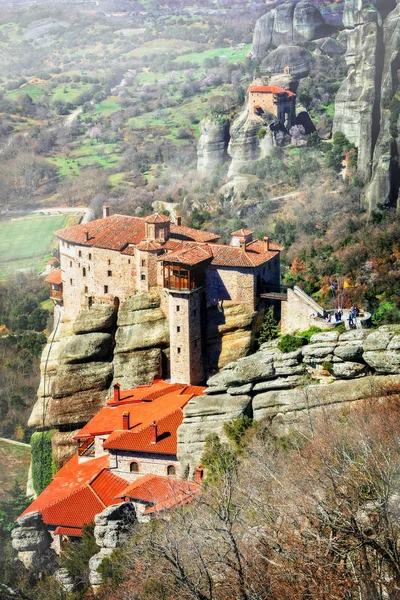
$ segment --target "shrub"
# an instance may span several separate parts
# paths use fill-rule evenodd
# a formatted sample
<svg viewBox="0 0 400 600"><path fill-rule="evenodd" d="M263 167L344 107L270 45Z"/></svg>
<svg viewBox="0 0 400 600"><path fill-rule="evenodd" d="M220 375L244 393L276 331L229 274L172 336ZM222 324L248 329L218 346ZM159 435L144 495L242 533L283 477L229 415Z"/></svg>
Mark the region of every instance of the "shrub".
<svg viewBox="0 0 400 600"><path fill-rule="evenodd" d="M332 373L333 369L333 363L329 361L323 361L322 364L322 368L326 371L330 373Z"/></svg>
<svg viewBox="0 0 400 600"><path fill-rule="evenodd" d="M38 496L47 486L51 481L52 477L56 470L52 457L52 445L51 440L56 430L49 430L41 432L35 432L31 438L32 475L33 488Z"/></svg>
<svg viewBox="0 0 400 600"><path fill-rule="evenodd" d="M304 338L287 334L281 337L278 343L278 349L285 353L294 351L301 347L301 346L305 345L306 341Z"/></svg>
<svg viewBox="0 0 400 600"><path fill-rule="evenodd" d="M278 336L278 329L274 313L274 306L270 306L265 315L263 324L261 328L258 340L259 346L265 342L267 342L277 338Z"/></svg>
<svg viewBox="0 0 400 600"><path fill-rule="evenodd" d="M258 139L261 139L265 137L267 132L265 128L260 128L257 134Z"/></svg>
<svg viewBox="0 0 400 600"><path fill-rule="evenodd" d="M298 333L298 336L302 338L304 338L309 342L313 334L318 333L322 331L321 328L320 328L316 326L311 326L309 329Z"/></svg>

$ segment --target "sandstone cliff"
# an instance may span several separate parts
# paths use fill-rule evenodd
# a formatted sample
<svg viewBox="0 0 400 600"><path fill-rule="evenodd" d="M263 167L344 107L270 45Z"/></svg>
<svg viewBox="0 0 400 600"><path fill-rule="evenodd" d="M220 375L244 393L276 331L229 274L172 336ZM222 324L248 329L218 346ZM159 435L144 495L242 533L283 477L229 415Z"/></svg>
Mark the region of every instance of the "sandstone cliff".
<svg viewBox="0 0 400 600"><path fill-rule="evenodd" d="M311 3L306 0L302 0L296 4L291 2L285 2L272 9L260 18L256 23L254 33L252 49L252 54L259 59L263 59L271 48L275 48L282 44L301 43L313 40L326 35L330 29L326 24L319 10Z"/></svg>
<svg viewBox="0 0 400 600"><path fill-rule="evenodd" d="M398 71L400 63L400 6L395 7L393 2L377 3L377 9L363 9L359 1L349 0L345 3L344 24L348 27L346 61L349 67L349 71L336 96L334 124L334 131L341 131L359 148L358 172L363 181L368 184L366 191L366 203L371 211L380 206L393 207L397 205L400 178L398 145L399 137L393 106L393 99L398 91L399 85Z"/></svg>
<svg viewBox="0 0 400 600"><path fill-rule="evenodd" d="M197 167L198 172L204 175L209 175L214 167L222 164L227 158L227 148L229 140L229 120L222 117L206 117L200 123L200 137L197 149L198 158Z"/></svg>
<svg viewBox="0 0 400 600"><path fill-rule="evenodd" d="M55 328L42 354L40 383L37 400L29 420L29 425L38 429L53 428L57 430L52 439L54 457L58 465L62 464L77 450L72 437L105 403L111 385L117 381L123 389L129 389L141 384L149 384L156 378L169 376L169 324L160 305L160 297L146 294L129 297L116 311L112 306L96 304L87 309L82 309L73 323L57 315ZM228 363L246 355L252 348L262 320L263 312L255 313L238 304L227 302L223 308L209 308L207 312L207 353L206 360L208 372L214 372Z"/></svg>
<svg viewBox="0 0 400 600"><path fill-rule="evenodd" d="M182 473L192 472L200 463L206 437L212 432L223 436L223 424L246 414L258 420L267 420L271 434L279 436L286 434L291 428L301 426L326 406L339 407L346 403L357 401L371 393L379 395L379 389L389 383L400 383L400 326L382 326L377 332L368 333L360 330L346 332L340 335L336 332L327 332L315 334L308 345L294 352L283 353L278 350L276 342L264 344L257 353L226 365L219 373L208 380L208 394L192 399L184 410L184 421L178 431L178 457L181 463Z"/></svg>

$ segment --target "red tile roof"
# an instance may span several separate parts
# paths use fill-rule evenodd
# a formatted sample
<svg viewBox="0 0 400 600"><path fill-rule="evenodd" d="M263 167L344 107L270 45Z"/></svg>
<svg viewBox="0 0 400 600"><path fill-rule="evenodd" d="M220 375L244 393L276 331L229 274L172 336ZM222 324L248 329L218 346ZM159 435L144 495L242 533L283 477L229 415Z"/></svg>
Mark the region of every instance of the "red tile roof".
<svg viewBox="0 0 400 600"><path fill-rule="evenodd" d="M155 213L151 215L144 218L145 222L148 223L162 223L169 222L171 221L170 217L167 216L159 213Z"/></svg>
<svg viewBox="0 0 400 600"><path fill-rule="evenodd" d="M157 421L157 439L156 443L152 443L152 432L153 426L149 425L146 427L139 427L129 431L114 431L107 439L102 446L106 449L115 449L129 451L152 453L176 455L177 451L177 428L181 425L183 418L183 413L181 409L178 410L162 418Z"/></svg>
<svg viewBox="0 0 400 600"><path fill-rule="evenodd" d="M203 393L204 388L199 386L188 386L184 384L170 384L161 380L150 386L140 386L134 390L120 392L120 402L109 401L108 405L102 409L75 435L73 439L83 439L103 434L110 434L115 431L123 432L122 419L123 413L129 413L130 431L140 432L154 422L158 422L165 417L178 410L183 408L192 397Z"/></svg>
<svg viewBox="0 0 400 600"><path fill-rule="evenodd" d="M82 528L70 527L59 526L55 529L54 534L57 535L65 535L75 537L81 537L82 535Z"/></svg>
<svg viewBox="0 0 400 600"><path fill-rule="evenodd" d="M47 283L60 285L62 282L62 276L61 269L54 269L54 270L50 272L48 276L44 279Z"/></svg>
<svg viewBox="0 0 400 600"><path fill-rule="evenodd" d="M163 246L161 243L154 241L148 240L144 240L137 245L136 248L141 251L157 251L162 250Z"/></svg>
<svg viewBox="0 0 400 600"><path fill-rule="evenodd" d="M194 495L200 493L200 486L196 483L178 479L153 475L146 475L129 484L122 492L119 498L123 499L126 498L150 504L146 509L145 514L149 514L156 511L171 508L175 506L184 504L192 500Z"/></svg>
<svg viewBox="0 0 400 600"><path fill-rule="evenodd" d="M102 512L106 506L98 497L88 484L81 489L74 492L70 495L65 497L58 501L46 507L41 511L43 522L50 525L61 525L75 527L80 527L93 521L96 514Z"/></svg>
<svg viewBox="0 0 400 600"><path fill-rule="evenodd" d="M211 259L213 255L208 244L202 245L198 244L187 243L182 243L181 247L170 253L163 255L160 259L165 263L175 263L191 266L198 264Z"/></svg>
<svg viewBox="0 0 400 600"><path fill-rule="evenodd" d="M52 265L57 264L59 263L59 259L57 257L53 257L53 258L49 260L46 264L48 265Z"/></svg>
<svg viewBox="0 0 400 600"><path fill-rule="evenodd" d="M105 248L118 251L124 251L128 254L125 249L131 244L136 245L146 239L145 225L147 219L143 218L116 214L108 217L56 231L55 234L62 240L71 243L92 247ZM220 236L216 234L191 228L185 226L181 226L171 223L170 230L170 236L183 240L202 242L210 242L218 240ZM162 215L152 215L148 219L158 218L160 223L170 219Z"/></svg>
<svg viewBox="0 0 400 600"><path fill-rule="evenodd" d="M259 266L267 262L279 254L277 251L267 251L264 244L263 248L259 245L254 246L254 242L250 242L245 249L235 246L228 246L217 244L210 245L213 255L211 265L218 266L245 268L251 268Z"/></svg>
<svg viewBox="0 0 400 600"><path fill-rule="evenodd" d="M126 486L126 481L107 470L103 470L90 484L90 486L102 502L107 506L113 503L113 500L118 493Z"/></svg>
<svg viewBox="0 0 400 600"><path fill-rule="evenodd" d="M290 97L294 97L297 95L290 91L277 86L250 86L248 89L249 92L267 93L278 94L282 94L282 93L286 94Z"/></svg>
<svg viewBox="0 0 400 600"><path fill-rule="evenodd" d="M253 231L250 230L240 229L232 233L231 234L232 237L246 237L253 234Z"/></svg>

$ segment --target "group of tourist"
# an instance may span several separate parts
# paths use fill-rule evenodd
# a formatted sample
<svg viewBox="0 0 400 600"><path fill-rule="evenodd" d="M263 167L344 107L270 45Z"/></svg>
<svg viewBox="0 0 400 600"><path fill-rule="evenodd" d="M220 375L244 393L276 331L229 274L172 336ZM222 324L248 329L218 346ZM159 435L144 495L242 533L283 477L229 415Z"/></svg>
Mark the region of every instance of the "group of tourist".
<svg viewBox="0 0 400 600"><path fill-rule="evenodd" d="M355 305L353 305L350 310L348 317L348 320L350 328L356 328L356 320L360 312L359 308ZM334 318L334 322L337 323L341 322L343 319L343 310L339 307L332 316L330 313L327 318L327 323L332 323Z"/></svg>

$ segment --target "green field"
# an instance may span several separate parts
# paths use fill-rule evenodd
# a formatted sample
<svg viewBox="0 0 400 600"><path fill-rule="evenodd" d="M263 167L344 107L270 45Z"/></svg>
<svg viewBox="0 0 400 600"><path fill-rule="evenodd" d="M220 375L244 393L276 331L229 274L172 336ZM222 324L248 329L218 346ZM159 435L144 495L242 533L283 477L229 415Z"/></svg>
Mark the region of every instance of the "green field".
<svg viewBox="0 0 400 600"><path fill-rule="evenodd" d="M230 62L236 62L245 60L252 44L247 44L237 50L235 47L209 49L202 52L182 55L176 58L174 62L193 62L198 64L202 64L206 58L212 59L216 57L223 58Z"/></svg>
<svg viewBox="0 0 400 600"><path fill-rule="evenodd" d="M18 446L6 442L0 441L0 500L9 500L10 498L6 491L11 489L16 479L18 481L24 489L27 483L30 460L30 448L25 446Z"/></svg>
<svg viewBox="0 0 400 600"><path fill-rule="evenodd" d="M68 214L56 215L33 215L0 222L0 280L3 280L16 271L33 269L39 273L51 256L51 250L55 242L54 231L77 222L79 216Z"/></svg>

